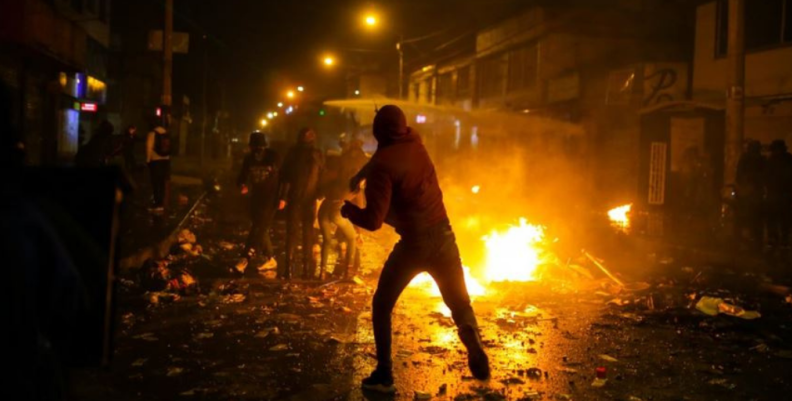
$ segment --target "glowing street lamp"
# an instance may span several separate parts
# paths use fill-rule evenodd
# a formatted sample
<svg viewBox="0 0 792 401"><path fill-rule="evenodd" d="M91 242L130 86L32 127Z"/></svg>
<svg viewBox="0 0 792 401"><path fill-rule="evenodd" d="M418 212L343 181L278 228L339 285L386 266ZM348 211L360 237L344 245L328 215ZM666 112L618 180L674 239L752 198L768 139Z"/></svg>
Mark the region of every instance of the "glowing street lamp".
<svg viewBox="0 0 792 401"><path fill-rule="evenodd" d="M295 96L295 95L294 91L290 90L286 93L287 98L293 99Z"/></svg>
<svg viewBox="0 0 792 401"><path fill-rule="evenodd" d="M271 120L272 119L274 118L274 113L272 112L268 112L267 115L267 119Z"/></svg>
<svg viewBox="0 0 792 401"><path fill-rule="evenodd" d="M277 111L273 113L273 116L276 117L278 116L278 112Z"/></svg>
<svg viewBox="0 0 792 401"><path fill-rule="evenodd" d="M266 119L262 119L260 122L260 123L262 127L266 127L268 125L268 121Z"/></svg>
<svg viewBox="0 0 792 401"><path fill-rule="evenodd" d="M332 67L335 63L335 59L331 56L325 56L325 58L323 60L323 64L327 67Z"/></svg>
<svg viewBox="0 0 792 401"><path fill-rule="evenodd" d="M372 14L366 14L364 18L364 24L368 27L372 28L376 26L378 23L378 19L376 15Z"/></svg>
<svg viewBox="0 0 792 401"><path fill-rule="evenodd" d="M298 86L297 89L297 91L302 92L304 91L304 87L302 86Z"/></svg>
<svg viewBox="0 0 792 401"><path fill-rule="evenodd" d="M277 105L278 108L282 108L283 106L283 102L278 102ZM277 113L276 114L277 116Z"/></svg>

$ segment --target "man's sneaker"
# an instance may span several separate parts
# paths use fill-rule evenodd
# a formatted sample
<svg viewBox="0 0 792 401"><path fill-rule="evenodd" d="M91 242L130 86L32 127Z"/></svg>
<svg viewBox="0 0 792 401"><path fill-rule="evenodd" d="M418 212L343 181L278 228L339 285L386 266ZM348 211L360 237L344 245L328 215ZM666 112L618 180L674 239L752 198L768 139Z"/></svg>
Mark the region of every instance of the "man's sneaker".
<svg viewBox="0 0 792 401"><path fill-rule="evenodd" d="M258 267L259 272L270 270L277 269L278 264L275 258L269 258L266 262Z"/></svg>
<svg viewBox="0 0 792 401"><path fill-rule="evenodd" d="M393 377L391 372L385 370L377 369L367 378L363 379L362 384L362 389L389 394L395 393L396 389L394 385Z"/></svg>
<svg viewBox="0 0 792 401"><path fill-rule="evenodd" d="M488 358L483 348L479 334L477 330L470 326L465 326L459 329L459 337L467 349L468 353L468 365L471 372L474 377L479 380L487 380L490 376L490 370Z"/></svg>
<svg viewBox="0 0 792 401"><path fill-rule="evenodd" d="M234 271L240 274L244 274L249 263L249 262L247 258L240 258L239 260L234 267Z"/></svg>

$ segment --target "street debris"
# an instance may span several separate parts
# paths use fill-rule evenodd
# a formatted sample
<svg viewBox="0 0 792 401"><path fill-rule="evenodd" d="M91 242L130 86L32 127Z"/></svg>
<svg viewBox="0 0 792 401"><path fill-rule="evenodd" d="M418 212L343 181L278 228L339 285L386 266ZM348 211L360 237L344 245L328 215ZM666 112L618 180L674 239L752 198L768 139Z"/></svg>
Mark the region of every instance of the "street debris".
<svg viewBox="0 0 792 401"><path fill-rule="evenodd" d="M183 373L184 371L184 369L180 367L169 367L167 370L167 376L170 377L179 375Z"/></svg>
<svg viewBox="0 0 792 401"><path fill-rule="evenodd" d="M148 358L137 358L131 365L131 366L136 367L140 367L144 365L148 360Z"/></svg>
<svg viewBox="0 0 792 401"><path fill-rule="evenodd" d="M214 333L211 333L207 332L205 333L201 333L197 334L194 338L198 340L203 339L209 339L214 337Z"/></svg>
<svg viewBox="0 0 792 401"><path fill-rule="evenodd" d="M279 344L275 346L274 346L269 349L269 351L281 351L288 350L289 348L287 344Z"/></svg>
<svg viewBox="0 0 792 401"><path fill-rule="evenodd" d="M618 362L618 359L606 354L600 354L599 357L601 359L608 362Z"/></svg>
<svg viewBox="0 0 792 401"><path fill-rule="evenodd" d="M728 303L723 299L714 297L704 296L696 303L696 309L705 314L711 316L715 316L721 313L732 316L741 318L747 320L752 320L761 317L761 313L754 311L749 311L737 306Z"/></svg>
<svg viewBox="0 0 792 401"><path fill-rule="evenodd" d="M246 297L244 294L236 293L237 294L233 294L225 295L222 299L221 303L227 304L240 303L245 301Z"/></svg>
<svg viewBox="0 0 792 401"><path fill-rule="evenodd" d="M729 390L732 390L736 388L736 384L730 383L727 379L723 378L715 378L717 379L712 379L707 383L711 385L715 385L723 387Z"/></svg>
<svg viewBox="0 0 792 401"><path fill-rule="evenodd" d="M158 341L158 338L152 333L142 333L144 334L136 335L131 338L138 339L150 342L154 342Z"/></svg>
<svg viewBox="0 0 792 401"><path fill-rule="evenodd" d="M432 398L432 394L427 392L419 391L415 391L414 398L414 400L428 400Z"/></svg>
<svg viewBox="0 0 792 401"><path fill-rule="evenodd" d="M276 335L280 334L278 327L272 327L261 330L254 336L257 338L266 338L270 336L271 335Z"/></svg>

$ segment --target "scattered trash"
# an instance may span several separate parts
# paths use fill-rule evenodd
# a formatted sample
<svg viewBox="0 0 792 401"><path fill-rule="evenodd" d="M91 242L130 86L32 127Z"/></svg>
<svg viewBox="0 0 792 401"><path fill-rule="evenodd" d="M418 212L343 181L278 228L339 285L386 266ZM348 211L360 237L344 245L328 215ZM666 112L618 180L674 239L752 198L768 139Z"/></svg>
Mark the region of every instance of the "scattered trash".
<svg viewBox="0 0 792 401"><path fill-rule="evenodd" d="M191 389L180 393L180 396L193 396L195 395L197 390L200 390L198 389Z"/></svg>
<svg viewBox="0 0 792 401"><path fill-rule="evenodd" d="M756 351L760 353L765 353L769 351L770 349L768 345L764 343L761 343L749 349L752 350Z"/></svg>
<svg viewBox="0 0 792 401"><path fill-rule="evenodd" d="M209 332L205 333L200 333L198 334L193 338L198 339L207 339L212 338L214 337L214 333L210 333Z"/></svg>
<svg viewBox="0 0 792 401"><path fill-rule="evenodd" d="M447 392L447 384L442 384L439 388L438 392L438 396L441 396L446 394Z"/></svg>
<svg viewBox="0 0 792 401"><path fill-rule="evenodd" d="M660 259L659 258L658 263L665 265L668 265L674 263L675 259L671 257L664 257Z"/></svg>
<svg viewBox="0 0 792 401"><path fill-rule="evenodd" d="M788 350L782 350L777 352L774 354L778 357L786 359L792 359L792 351Z"/></svg>
<svg viewBox="0 0 792 401"><path fill-rule="evenodd" d="M644 401L641 398L633 396L629 396L628 399L628 401Z"/></svg>
<svg viewBox="0 0 792 401"><path fill-rule="evenodd" d="M228 250L233 250L235 247L235 245L231 243L224 241L220 241L218 244L218 245L221 249Z"/></svg>
<svg viewBox="0 0 792 401"><path fill-rule="evenodd" d="M274 346L269 349L269 351L283 351L288 349L289 348L288 345L284 344L279 344L275 346Z"/></svg>
<svg viewBox="0 0 792 401"><path fill-rule="evenodd" d="M691 267L686 266L681 269L682 271L682 272L690 274L694 273L696 271Z"/></svg>
<svg viewBox="0 0 792 401"><path fill-rule="evenodd" d="M761 313L754 311L748 311L738 306L727 303L721 298L703 296L696 305L697 310L710 316L715 316L721 313L747 320L752 320L761 317Z"/></svg>
<svg viewBox="0 0 792 401"><path fill-rule="evenodd" d="M519 384L523 384L526 383L522 380L516 377L511 377L500 381L501 383L505 385Z"/></svg>
<svg viewBox="0 0 792 401"><path fill-rule="evenodd" d="M556 394L555 397L558 400L572 400L572 396L570 394L558 393L560 394Z"/></svg>
<svg viewBox="0 0 792 401"><path fill-rule="evenodd" d="M182 244L187 243L193 244L197 242L197 239L194 233L193 233L188 229L184 229L179 232L179 233L177 237L178 244Z"/></svg>
<svg viewBox="0 0 792 401"><path fill-rule="evenodd" d="M529 390L523 394L523 397L518 400L523 401L528 401L532 400L541 399L541 395L538 391L534 390Z"/></svg>
<svg viewBox="0 0 792 401"><path fill-rule="evenodd" d="M596 371L596 378L601 379L606 379L607 377L607 368L603 367L597 367L595 373Z"/></svg>
<svg viewBox="0 0 792 401"><path fill-rule="evenodd" d="M246 298L245 294L241 294L237 293L238 294L230 294L223 297L222 302L226 304L239 303L244 302Z"/></svg>
<svg viewBox="0 0 792 401"><path fill-rule="evenodd" d="M608 380L606 379L595 378L591 385L595 388L600 388L604 387L607 383Z"/></svg>
<svg viewBox="0 0 792 401"><path fill-rule="evenodd" d="M578 370L573 368L565 367L562 367L558 368L559 371L572 374L578 373Z"/></svg>
<svg viewBox="0 0 792 401"><path fill-rule="evenodd" d="M134 339L138 339L146 341L153 342L158 341L158 338L152 333L144 333L139 335L131 337Z"/></svg>
<svg viewBox="0 0 792 401"><path fill-rule="evenodd" d="M526 370L526 376L533 379L541 379L542 375L542 373L541 369L534 367Z"/></svg>
<svg viewBox="0 0 792 401"><path fill-rule="evenodd" d="M428 400L432 398L432 394L428 393L429 392L415 391L414 398L414 400Z"/></svg>
<svg viewBox="0 0 792 401"><path fill-rule="evenodd" d="M606 354L602 354L598 356L601 359L608 362L618 362L618 359L615 358Z"/></svg>
<svg viewBox="0 0 792 401"><path fill-rule="evenodd" d="M167 376L170 377L179 375L183 373L184 369L180 367L169 367L167 370Z"/></svg>
<svg viewBox="0 0 792 401"><path fill-rule="evenodd" d="M732 390L736 388L736 385L732 383L728 382L728 380L724 378L720 378L716 379L713 379L709 381L708 380L708 384L713 385L717 385L723 387L727 389Z"/></svg>
<svg viewBox="0 0 792 401"><path fill-rule="evenodd" d="M148 360L148 358L137 358L131 365L131 366L136 367L140 367L144 365Z"/></svg>
<svg viewBox="0 0 792 401"><path fill-rule="evenodd" d="M256 338L265 338L271 335L276 335L280 334L278 327L271 327L262 330L255 335Z"/></svg>
<svg viewBox="0 0 792 401"><path fill-rule="evenodd" d="M341 340L336 337L329 337L326 341L326 343L335 345L336 344L341 344L342 342Z"/></svg>

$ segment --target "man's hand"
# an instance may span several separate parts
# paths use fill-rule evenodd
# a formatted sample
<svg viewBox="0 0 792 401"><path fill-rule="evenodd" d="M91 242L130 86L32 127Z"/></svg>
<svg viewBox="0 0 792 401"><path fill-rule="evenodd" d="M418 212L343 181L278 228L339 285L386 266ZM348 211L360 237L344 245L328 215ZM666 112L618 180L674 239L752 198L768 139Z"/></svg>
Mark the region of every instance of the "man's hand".
<svg viewBox="0 0 792 401"><path fill-rule="evenodd" d="M355 205L347 200L345 200L340 212L343 218L347 218L348 219L352 209L358 207Z"/></svg>
<svg viewBox="0 0 792 401"><path fill-rule="evenodd" d="M352 193L357 193L360 191L360 187L361 183L364 179L365 178L360 175L354 175L350 180L349 186Z"/></svg>
<svg viewBox="0 0 792 401"><path fill-rule="evenodd" d="M240 193L243 195L247 195L249 191L248 187L247 186L243 184L240 188Z"/></svg>
<svg viewBox="0 0 792 401"><path fill-rule="evenodd" d="M278 206L278 210L284 210L287 204L288 203L284 200L280 200Z"/></svg>

